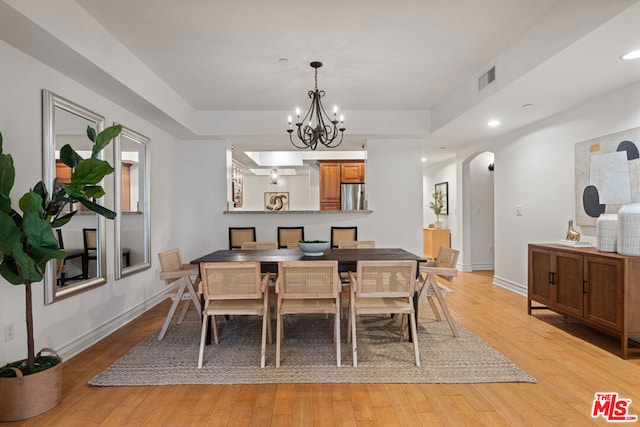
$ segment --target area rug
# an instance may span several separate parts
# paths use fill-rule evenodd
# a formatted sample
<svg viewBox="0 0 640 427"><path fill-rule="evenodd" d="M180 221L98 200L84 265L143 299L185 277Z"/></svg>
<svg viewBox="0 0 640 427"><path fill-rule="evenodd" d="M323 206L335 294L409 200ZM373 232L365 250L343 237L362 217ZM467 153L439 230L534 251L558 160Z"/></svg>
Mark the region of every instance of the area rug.
<svg viewBox="0 0 640 427"><path fill-rule="evenodd" d="M341 368L336 366L335 345L332 339L332 318L295 316L286 320L284 329L285 339L281 349L281 368L275 368L275 344L267 344L267 367L260 368L260 346L261 318L241 316L230 319L221 325L220 343L206 346L203 369L197 369L200 329L200 323L193 312L193 317L189 317L180 325L173 324L162 341L157 341L157 334L153 334L101 373L90 380L88 384L96 386L122 386L196 384L330 383L451 383L523 382L536 383L533 378L477 336L458 325L460 337L453 337L447 323L428 318L420 319L418 329L421 366L416 368L412 342L399 341L400 323L398 318L377 316L359 317L357 333L358 349L358 368L352 366L351 343L346 342L346 320L343 321Z"/></svg>

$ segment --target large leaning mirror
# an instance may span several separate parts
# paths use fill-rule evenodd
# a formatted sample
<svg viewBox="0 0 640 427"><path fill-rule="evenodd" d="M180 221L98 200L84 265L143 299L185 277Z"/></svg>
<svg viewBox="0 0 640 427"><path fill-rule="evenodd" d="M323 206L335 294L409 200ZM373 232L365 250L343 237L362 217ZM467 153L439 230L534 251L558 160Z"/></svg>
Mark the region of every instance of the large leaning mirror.
<svg viewBox="0 0 640 427"><path fill-rule="evenodd" d="M49 304L106 283L106 255L104 233L104 218L78 204L71 208L78 211L69 223L55 231L60 244L67 254L62 272L58 273L51 260L45 278L45 304ZM71 170L59 160L59 150L66 144L70 144L74 150L84 158L91 156L92 143L86 135L87 126L94 128L98 133L103 130L105 121L104 117L46 90L43 90L43 179L48 189L53 188L54 178L61 182L70 180Z"/></svg>
<svg viewBox="0 0 640 427"><path fill-rule="evenodd" d="M114 140L114 158L116 190L115 195L115 204L117 215L115 219L115 278L118 279L150 268L150 233L149 210L149 139L123 126L121 134Z"/></svg>

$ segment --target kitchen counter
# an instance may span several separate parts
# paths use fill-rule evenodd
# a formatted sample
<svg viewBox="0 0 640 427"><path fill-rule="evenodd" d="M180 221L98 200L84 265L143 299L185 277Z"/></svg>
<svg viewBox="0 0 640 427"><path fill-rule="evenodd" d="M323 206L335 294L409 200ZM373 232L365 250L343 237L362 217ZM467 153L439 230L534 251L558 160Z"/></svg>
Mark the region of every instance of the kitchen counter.
<svg viewBox="0 0 640 427"><path fill-rule="evenodd" d="M370 210L299 210L277 211L259 210L261 211L251 210L253 211L245 210L225 210L222 214L265 214L269 215L278 214L278 215L285 214L348 214L370 214L374 212Z"/></svg>

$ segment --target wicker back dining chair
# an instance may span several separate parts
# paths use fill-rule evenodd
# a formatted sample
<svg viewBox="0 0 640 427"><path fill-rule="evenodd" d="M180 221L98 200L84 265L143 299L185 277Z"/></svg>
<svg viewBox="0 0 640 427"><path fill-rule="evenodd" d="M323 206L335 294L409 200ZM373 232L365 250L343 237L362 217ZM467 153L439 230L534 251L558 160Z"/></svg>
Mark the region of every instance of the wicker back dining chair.
<svg viewBox="0 0 640 427"><path fill-rule="evenodd" d="M281 346L284 330L283 315L311 314L334 314L334 326L333 337L336 344L336 366L341 367L340 322L340 310L339 291L341 287L337 261L295 261L295 262L278 262L278 276L276 284L276 291L278 296L277 313L276 346L276 367L280 366Z"/></svg>
<svg viewBox="0 0 640 427"><path fill-rule="evenodd" d="M201 264L200 273L202 285L204 303L200 347L197 367L202 369L207 332L208 321L210 317L213 330L215 343L219 343L218 334L215 315L257 315L262 316L262 338L261 345L260 366L265 367L266 347L267 334L271 342L271 332L267 290L269 275L260 273L260 262L209 262Z"/></svg>
<svg viewBox="0 0 640 427"><path fill-rule="evenodd" d="M356 333L357 327L356 320L358 315L392 314L409 315L409 322L413 339L416 366L420 366L420 360L417 335L416 321L413 298L416 287L416 281L417 265L416 261L358 261L355 274L350 272L351 288L348 332L352 341L353 367L357 367L357 340Z"/></svg>
<svg viewBox="0 0 640 427"><path fill-rule="evenodd" d="M242 243L247 242L256 242L256 227L229 227L229 249L241 249Z"/></svg>
<svg viewBox="0 0 640 427"><path fill-rule="evenodd" d="M82 257L82 269L83 279L87 279L89 276L89 261L97 261L97 232L95 228L83 228L83 235L84 253Z"/></svg>
<svg viewBox="0 0 640 427"><path fill-rule="evenodd" d="M187 264L183 264L181 258L180 253L178 249L172 249L158 254L161 267L159 278L164 281L166 285L172 287L165 294L165 298L171 299L172 303L157 340L162 340L166 333L169 325L180 302L184 300L185 302L176 324L181 324L191 303L201 317L201 310L200 299L198 295L199 275L198 265Z"/></svg>
<svg viewBox="0 0 640 427"><path fill-rule="evenodd" d="M331 226L330 248L338 248L341 241L358 241L357 226L342 227L336 226Z"/></svg>
<svg viewBox="0 0 640 427"><path fill-rule="evenodd" d="M304 239L304 226L294 227L285 227L279 226L278 228L277 226L278 244L279 248L288 248L288 243L296 243Z"/></svg>
<svg viewBox="0 0 640 427"><path fill-rule="evenodd" d="M438 282L437 277L444 279L450 284L457 275L457 270L456 265L459 254L459 251L441 246L435 261L430 261L426 263L421 263L419 268L421 289L418 294L418 299L417 304L419 308L426 297L437 321L441 321L440 309L442 311L449 325L453 335L458 338L459 334L457 328L444 298L445 296L454 293L451 289L441 283ZM440 310L436 304L434 298L439 302Z"/></svg>

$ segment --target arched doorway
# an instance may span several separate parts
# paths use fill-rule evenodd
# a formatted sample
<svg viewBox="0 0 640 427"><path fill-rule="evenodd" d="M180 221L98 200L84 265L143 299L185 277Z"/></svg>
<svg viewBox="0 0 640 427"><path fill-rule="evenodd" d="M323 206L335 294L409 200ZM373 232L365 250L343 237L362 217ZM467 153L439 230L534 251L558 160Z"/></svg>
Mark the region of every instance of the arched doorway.
<svg viewBox="0 0 640 427"><path fill-rule="evenodd" d="M468 157L462 164L463 234L462 255L464 271L483 270L494 270L494 181L493 177L494 153L489 151L476 153Z"/></svg>

